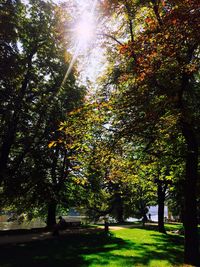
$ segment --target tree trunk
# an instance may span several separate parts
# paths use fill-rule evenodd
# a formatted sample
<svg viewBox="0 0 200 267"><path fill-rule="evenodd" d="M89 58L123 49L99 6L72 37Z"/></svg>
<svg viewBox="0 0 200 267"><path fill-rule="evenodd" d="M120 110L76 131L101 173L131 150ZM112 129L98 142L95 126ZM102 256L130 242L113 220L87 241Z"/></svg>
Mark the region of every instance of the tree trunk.
<svg viewBox="0 0 200 267"><path fill-rule="evenodd" d="M190 264L198 266L200 257L199 252L198 228L197 211L197 205L196 192L198 173L198 144L194 133L191 126L189 124L183 123L182 126L182 131L187 145L186 158L186 172L184 188L184 221L185 237L185 241L184 260L186 264Z"/></svg>
<svg viewBox="0 0 200 267"><path fill-rule="evenodd" d="M117 218L117 222L120 223L124 223L124 214L123 201L120 194L117 194L116 199L116 206Z"/></svg>
<svg viewBox="0 0 200 267"><path fill-rule="evenodd" d="M48 209L47 223L47 227L52 228L56 223L56 206L57 206L55 202L51 202L50 204L49 202Z"/></svg>
<svg viewBox="0 0 200 267"><path fill-rule="evenodd" d="M164 233L166 233L164 225L164 211L165 195L165 188L163 188L163 186L162 181L158 181L158 188L157 192L158 196L158 226L159 232Z"/></svg>
<svg viewBox="0 0 200 267"><path fill-rule="evenodd" d="M6 177L8 171L7 168L9 157L10 152L13 145L15 141L17 128L22 110L24 96L27 89L30 77L30 73L32 66L32 59L37 50L35 47L32 52L30 54L27 59L27 63L28 67L27 66L27 71L22 82L17 98L15 99L14 106L14 112L12 117L7 123L7 129L3 138L2 145L0 149L0 185Z"/></svg>
<svg viewBox="0 0 200 267"><path fill-rule="evenodd" d="M5 178L7 174L7 165L11 148L15 140L15 136L17 125L17 119L16 121L12 121L9 125L8 130L5 135L4 138L2 146L0 149L0 185Z"/></svg>

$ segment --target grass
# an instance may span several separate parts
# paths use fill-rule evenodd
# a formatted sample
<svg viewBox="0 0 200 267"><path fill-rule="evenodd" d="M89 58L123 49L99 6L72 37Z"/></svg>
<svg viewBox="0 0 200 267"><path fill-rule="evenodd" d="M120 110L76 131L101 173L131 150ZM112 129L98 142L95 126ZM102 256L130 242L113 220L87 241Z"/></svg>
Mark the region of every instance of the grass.
<svg viewBox="0 0 200 267"><path fill-rule="evenodd" d="M86 233L63 235L59 238L52 239L27 243L8 245L4 245L0 247L1 252L0 263L0 267L48 267L88 267L100 267L104 266L113 267L134 266L141 267L143 266L158 267L182 266L183 252L183 237L173 234L163 235L154 230L142 229L135 226L131 229L125 229L111 231L110 235L106 235L103 231L97 230ZM179 228L179 224L177 227L173 226L173 230Z"/></svg>

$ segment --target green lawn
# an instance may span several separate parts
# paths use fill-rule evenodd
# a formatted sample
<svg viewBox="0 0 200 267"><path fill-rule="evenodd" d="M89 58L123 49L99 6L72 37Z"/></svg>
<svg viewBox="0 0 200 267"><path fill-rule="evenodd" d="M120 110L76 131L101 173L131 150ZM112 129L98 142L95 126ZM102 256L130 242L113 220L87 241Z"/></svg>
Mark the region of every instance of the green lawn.
<svg viewBox="0 0 200 267"><path fill-rule="evenodd" d="M126 229L111 231L109 237L102 232L97 232L77 234L73 234L53 239L41 241L36 241L29 243L10 245L5 245L0 247L0 267L48 267L74 267L79 266L84 267L88 266L93 267L107 266L111 267L146 266L159 267L182 266L183 252L183 237L173 234L165 235L153 230L135 228L131 229Z"/></svg>

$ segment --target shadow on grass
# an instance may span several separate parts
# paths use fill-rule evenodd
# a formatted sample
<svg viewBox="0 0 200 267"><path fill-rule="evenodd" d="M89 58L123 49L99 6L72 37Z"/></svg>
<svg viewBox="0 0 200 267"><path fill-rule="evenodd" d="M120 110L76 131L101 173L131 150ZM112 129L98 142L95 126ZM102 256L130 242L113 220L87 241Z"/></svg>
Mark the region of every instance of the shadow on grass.
<svg viewBox="0 0 200 267"><path fill-rule="evenodd" d="M182 263L181 259L183 258L181 246L183 241L181 237L177 237L162 235L154 233L151 237L156 241L152 244L146 243L135 243L128 240L124 240L113 235L108 236L101 232L95 232L97 233L82 234L73 234L53 239L13 245L5 245L0 248L1 252L0 263L1 267L49 267L73 267L102 266L109 266L110 262L114 266L131 266L140 265L148 266L150 260L158 259L161 260L167 260L172 264L177 266L178 264ZM130 250L134 252L132 256Z"/></svg>
<svg viewBox="0 0 200 267"><path fill-rule="evenodd" d="M162 234L157 233L159 234L154 233L156 234L151 234L152 239L153 238L154 242L153 244L145 243L143 243L139 249L141 250L141 257L137 259L137 263L148 265L151 259L152 260L164 260L169 262L172 266L176 266L182 264L183 264L183 245L184 241L183 237L179 236L168 235Z"/></svg>

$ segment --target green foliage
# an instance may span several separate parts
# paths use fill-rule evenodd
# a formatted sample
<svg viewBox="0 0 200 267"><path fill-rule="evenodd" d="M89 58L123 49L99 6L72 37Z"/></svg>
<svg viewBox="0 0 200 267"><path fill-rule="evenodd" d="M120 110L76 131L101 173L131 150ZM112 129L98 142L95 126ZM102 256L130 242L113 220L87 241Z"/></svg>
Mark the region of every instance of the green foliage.
<svg viewBox="0 0 200 267"><path fill-rule="evenodd" d="M198 1L167 1L136 1L116 1L113 10L114 15L118 12L123 16L122 22L126 21L129 31L123 44L118 47L118 55L111 59L113 76L116 78L114 59L118 69L118 77L112 81L114 91L113 95L115 118L113 124L119 135L143 146L144 158L156 163L150 167L150 174L156 181L161 195L166 192L168 184L176 190L177 194L182 193L184 200L184 217L186 233L185 262L194 264L198 257L197 219L196 192L197 182L199 178L198 171L199 125L198 119L199 109L196 104L200 100L199 89L199 51L200 37L198 29L200 24L199 15L196 11L199 7ZM184 190L174 187L182 183ZM194 254L191 249L194 243L195 244ZM192 197L188 197L192 193Z"/></svg>
<svg viewBox="0 0 200 267"><path fill-rule="evenodd" d="M27 6L18 1L3 1L1 12L1 27L3 28L9 18L8 30L2 32L1 38L3 46L0 56L0 60L6 64L6 68L1 64L4 69L1 73L2 77L0 86L1 94L1 106L2 110L0 118L1 122L0 131L1 131L0 148L1 165L0 172L1 183L3 190L1 198L2 205L15 204L19 212L24 211L30 213L36 209L43 211L50 202L65 202L68 208L67 199L71 192L70 186L65 186L69 166L66 156L66 151L61 147L50 149L47 145L53 140L59 138L58 128L60 121L64 120L69 112L81 105L85 94L85 88L78 86L73 70L69 76L67 81L61 86L63 79L68 68L71 56L67 51L69 41L65 31L66 24L69 23L69 15L59 6L49 2L41 1L30 1Z"/></svg>

